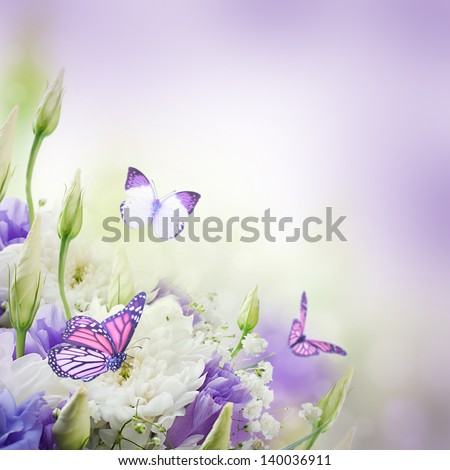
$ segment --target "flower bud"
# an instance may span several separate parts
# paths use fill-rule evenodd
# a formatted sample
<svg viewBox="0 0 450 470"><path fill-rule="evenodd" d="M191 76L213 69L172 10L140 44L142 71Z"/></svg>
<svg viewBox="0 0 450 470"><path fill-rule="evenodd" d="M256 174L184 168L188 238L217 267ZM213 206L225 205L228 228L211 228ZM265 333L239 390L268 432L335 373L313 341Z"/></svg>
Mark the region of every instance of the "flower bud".
<svg viewBox="0 0 450 470"><path fill-rule="evenodd" d="M109 311L114 305L125 305L133 298L135 291L130 265L124 248L121 246L117 252L113 267L111 278L108 290L108 307Z"/></svg>
<svg viewBox="0 0 450 470"><path fill-rule="evenodd" d="M146 431L147 427L145 424L146 423L136 423L134 426L135 431L139 434L143 434Z"/></svg>
<svg viewBox="0 0 450 470"><path fill-rule="evenodd" d="M12 172L11 171L11 165L12 151L16 128L16 125L19 108L15 106L10 113L5 123L1 129L0 127L0 202L2 201L8 188Z"/></svg>
<svg viewBox="0 0 450 470"><path fill-rule="evenodd" d="M256 326L259 320L259 308L258 289L256 286L253 290L248 293L243 303L239 314L237 320L238 325L241 331L246 333L250 333Z"/></svg>
<svg viewBox="0 0 450 470"><path fill-rule="evenodd" d="M25 241L24 241L20 258L16 266L10 282L9 304L10 310L10 320L12 325L16 330L27 331L31 326L33 322L40 303L42 284L41 267L41 219L39 214L38 214Z"/></svg>
<svg viewBox="0 0 450 470"><path fill-rule="evenodd" d="M78 450L84 448L90 436L90 418L88 402L87 388L81 387L73 395L60 412L52 431L57 445L60 450Z"/></svg>
<svg viewBox="0 0 450 470"><path fill-rule="evenodd" d="M62 206L62 208L59 219L58 228L58 234L61 239L66 238L70 240L74 239L79 233L82 227L83 215L82 193L80 179L80 170L78 169L75 174L71 187L66 192Z"/></svg>
<svg viewBox="0 0 450 470"><path fill-rule="evenodd" d="M220 414L200 448L200 450L225 450L229 449L232 419L233 409L233 403L227 403L222 409Z"/></svg>
<svg viewBox="0 0 450 470"><path fill-rule="evenodd" d="M60 115L63 90L64 69L62 69L53 83L48 86L38 107L33 125L33 132L37 135L47 136L54 132L58 124Z"/></svg>

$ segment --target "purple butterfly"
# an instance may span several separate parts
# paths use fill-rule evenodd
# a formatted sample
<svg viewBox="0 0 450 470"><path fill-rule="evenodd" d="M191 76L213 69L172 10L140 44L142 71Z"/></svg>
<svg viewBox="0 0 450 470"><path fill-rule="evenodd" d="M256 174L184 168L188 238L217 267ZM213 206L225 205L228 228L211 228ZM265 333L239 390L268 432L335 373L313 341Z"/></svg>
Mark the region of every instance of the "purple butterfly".
<svg viewBox="0 0 450 470"><path fill-rule="evenodd" d="M65 343L54 347L48 352L48 364L59 377L69 377L73 379L80 379L86 382L109 370L114 371L119 369L127 356L124 352L132 337L140 319L145 304L146 294L142 292L134 297L122 311L109 317L100 323L88 316L76 316L68 321L62 337Z"/></svg>
<svg viewBox="0 0 450 470"><path fill-rule="evenodd" d="M304 330L307 313L307 299L306 294L304 291L301 299L300 320L294 319L292 325L289 337L288 344L294 354L303 357L308 357L318 355L320 351L327 353L336 353L344 356L348 354L340 347L330 343L316 340L308 340L304 334Z"/></svg>
<svg viewBox="0 0 450 470"><path fill-rule="evenodd" d="M122 218L132 229L139 228L139 224L138 219L145 223L151 222L153 226L153 233L156 238L167 240L176 237L184 229L184 223L181 221L192 213L201 196L198 193L189 191L177 192L173 192L161 199L157 198L155 186L153 182L148 180L146 176L135 168L129 166L125 187L126 194L130 197L123 202L120 207ZM174 217L181 219L181 220L174 220Z"/></svg>

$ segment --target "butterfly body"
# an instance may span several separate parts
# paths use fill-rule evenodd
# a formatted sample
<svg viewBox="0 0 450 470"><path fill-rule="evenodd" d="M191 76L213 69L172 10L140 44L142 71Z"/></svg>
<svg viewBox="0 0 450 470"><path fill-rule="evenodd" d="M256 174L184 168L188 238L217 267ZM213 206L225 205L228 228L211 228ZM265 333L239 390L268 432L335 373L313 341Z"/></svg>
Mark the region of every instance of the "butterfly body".
<svg viewBox="0 0 450 470"><path fill-rule="evenodd" d="M122 365L125 361L127 357L126 353L118 353L110 359L108 359L106 364L109 370L114 371L119 370Z"/></svg>
<svg viewBox="0 0 450 470"><path fill-rule="evenodd" d="M294 354L301 357L317 356L320 352L329 353L333 353L345 356L347 353L340 347L331 343L317 340L309 340L304 333L307 311L307 300L306 293L303 292L301 301L300 314L300 320L294 318L292 325L288 341L288 345Z"/></svg>
<svg viewBox="0 0 450 470"><path fill-rule="evenodd" d="M145 303L146 295L142 292L134 297L122 311L109 317L101 323L88 316L75 316L67 322L65 331L62 336L64 343L56 346L51 349L48 356L48 364L58 376L89 381L110 370L117 371L127 358L125 351L133 335L141 316Z"/></svg>
<svg viewBox="0 0 450 470"><path fill-rule="evenodd" d="M125 191L128 197L120 206L121 215L125 223L132 228L140 228L139 221L143 221L152 225L153 233L156 238L166 240L173 238L180 234L184 227L184 221L193 211L200 198L200 194L192 191L173 192L162 198L157 197L156 189L154 183L136 168L129 167L125 185Z"/></svg>
<svg viewBox="0 0 450 470"><path fill-rule="evenodd" d="M303 335L299 337L295 342L290 345L291 348L305 341L307 336Z"/></svg>

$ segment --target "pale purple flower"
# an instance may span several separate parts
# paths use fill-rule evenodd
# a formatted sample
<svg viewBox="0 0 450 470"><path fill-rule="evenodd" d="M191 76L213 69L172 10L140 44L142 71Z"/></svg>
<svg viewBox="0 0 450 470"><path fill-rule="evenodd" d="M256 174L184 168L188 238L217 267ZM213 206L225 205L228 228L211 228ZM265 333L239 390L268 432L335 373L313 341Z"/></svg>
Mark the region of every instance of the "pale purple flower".
<svg viewBox="0 0 450 470"><path fill-rule="evenodd" d="M157 294L154 300L164 297L168 295L174 295L177 299L179 304L182 309L184 315L190 315L190 307L191 299L189 295L182 289L176 286L165 280L163 280L158 282L156 289L157 290Z"/></svg>
<svg viewBox="0 0 450 470"><path fill-rule="evenodd" d="M52 411L48 406L43 397L43 393L35 394L23 403L18 406L10 392L5 388L0 391L0 449L7 450L24 450L55 449L55 444L52 437L51 429L55 421L52 415Z"/></svg>
<svg viewBox="0 0 450 470"><path fill-rule="evenodd" d="M62 343L62 334L65 328L66 324L65 318L62 310L57 306L50 304L45 304L39 308L33 324L27 333L25 347L25 354L38 353L42 358L46 358L50 349L58 344ZM12 329L0 329L2 331L15 337L15 331ZM15 350L12 357L15 358Z"/></svg>
<svg viewBox="0 0 450 470"><path fill-rule="evenodd" d="M5 198L0 204L0 251L9 245L23 242L27 236L30 228L29 225L29 217L27 204L15 198Z"/></svg>
<svg viewBox="0 0 450 470"><path fill-rule="evenodd" d="M241 429L248 422L241 417L239 423L239 410L246 406L251 399L249 391L244 387L239 378L235 374L229 362L219 367L220 356L215 354L211 360L206 364L204 373L205 379L203 385L199 388L199 392L194 401L186 409L185 416L177 417L167 435L166 445L171 448L175 448L179 446L191 436L199 435L203 436L197 443L201 443L210 431L225 404L234 403L234 429L232 429L232 441L236 441L238 429Z"/></svg>

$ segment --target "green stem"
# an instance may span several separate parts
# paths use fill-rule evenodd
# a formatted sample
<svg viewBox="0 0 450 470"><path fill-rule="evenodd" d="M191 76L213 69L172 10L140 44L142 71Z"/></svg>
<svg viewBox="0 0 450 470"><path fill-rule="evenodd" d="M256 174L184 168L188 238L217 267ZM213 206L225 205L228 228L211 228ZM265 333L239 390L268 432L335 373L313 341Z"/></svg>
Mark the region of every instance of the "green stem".
<svg viewBox="0 0 450 470"><path fill-rule="evenodd" d="M17 330L16 331L16 358L20 358L20 357L24 356L25 350L25 346L26 336L27 330L23 330L19 329Z"/></svg>
<svg viewBox="0 0 450 470"><path fill-rule="evenodd" d="M27 170L26 175L26 198L29 211L30 227L34 220L34 208L31 190L32 179L34 168L35 163L40 147L43 141L44 137L41 133L37 133L34 138L28 162Z"/></svg>
<svg viewBox="0 0 450 470"><path fill-rule="evenodd" d="M248 333L248 332L244 330L242 333L238 343L236 347L232 350L231 354L231 358L234 358L239 353L242 348L242 342L245 337Z"/></svg>
<svg viewBox="0 0 450 470"><path fill-rule="evenodd" d="M65 275L65 269L66 259L70 242L68 238L63 236L61 239L60 251L59 255L58 276L59 290L60 294L63 304L65 313L67 320L70 320L72 317L70 310L65 293Z"/></svg>

